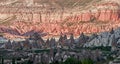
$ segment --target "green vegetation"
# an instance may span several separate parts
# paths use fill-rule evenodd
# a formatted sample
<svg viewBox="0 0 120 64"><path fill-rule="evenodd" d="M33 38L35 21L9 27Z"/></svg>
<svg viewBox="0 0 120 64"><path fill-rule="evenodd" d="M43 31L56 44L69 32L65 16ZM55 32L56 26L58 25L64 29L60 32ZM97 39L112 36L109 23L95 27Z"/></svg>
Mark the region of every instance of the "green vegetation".
<svg viewBox="0 0 120 64"><path fill-rule="evenodd" d="M107 55L107 59L110 61L115 59L113 57L109 55L108 57Z"/></svg>
<svg viewBox="0 0 120 64"><path fill-rule="evenodd" d="M34 50L35 53L47 52L50 52L50 50L48 49L44 50Z"/></svg>
<svg viewBox="0 0 120 64"><path fill-rule="evenodd" d="M89 59L84 59L80 62L82 62L82 64L94 64L93 60Z"/></svg>
<svg viewBox="0 0 120 64"><path fill-rule="evenodd" d="M89 47L84 49L86 49L97 50L98 49L104 51L111 51L111 46L105 46L107 47L101 46L97 46L99 47Z"/></svg>
<svg viewBox="0 0 120 64"><path fill-rule="evenodd" d="M4 59L2 57L1 61L2 63L0 64L4 64Z"/></svg>
<svg viewBox="0 0 120 64"><path fill-rule="evenodd" d="M70 58L69 58L63 62L60 62L56 61L50 64L94 64L93 60L89 59L78 60L78 59L72 57Z"/></svg>
<svg viewBox="0 0 120 64"><path fill-rule="evenodd" d="M62 64L82 64L80 60L73 58L69 58Z"/></svg>
<svg viewBox="0 0 120 64"><path fill-rule="evenodd" d="M12 60L12 64L15 64L15 59L13 58Z"/></svg>

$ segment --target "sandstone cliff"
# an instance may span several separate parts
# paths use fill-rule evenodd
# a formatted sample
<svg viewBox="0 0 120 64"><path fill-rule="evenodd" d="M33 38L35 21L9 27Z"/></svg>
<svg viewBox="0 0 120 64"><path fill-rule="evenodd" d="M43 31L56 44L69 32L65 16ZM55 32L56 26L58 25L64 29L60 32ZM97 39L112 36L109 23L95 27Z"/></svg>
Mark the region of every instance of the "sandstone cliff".
<svg viewBox="0 0 120 64"><path fill-rule="evenodd" d="M82 1L76 0L76 1L80 2L78 3L74 2L74 6L73 8L69 8L69 6L64 5L66 6L62 9L58 9L61 7L55 3L54 0L53 0L51 4L52 5L46 5L46 2L45 5L38 5L38 3L32 6L33 7L28 7L22 6L22 4L18 5L22 7L19 7L19 9L16 8L18 8L17 6L9 7L7 5L3 7L4 6L0 6L3 10L0 10L0 17L1 23L0 32L5 34L7 38L8 37L11 38L16 37L27 36L35 32L38 32L43 35L52 36L56 36L61 34L67 34L74 33L76 36L83 32L87 34L93 33L97 33L105 31L109 31L110 29L120 27L120 5L119 1L115 0L104 0L96 2L98 0L92 0L91 2L87 3L86 2L87 0ZM85 2L86 5L84 5L78 4L81 2ZM11 24L3 25L6 23L10 23ZM43 7L47 7L48 8L43 8ZM69 1L73 2L72 0ZM54 6L55 4L56 6L56 7ZM36 6L37 8L37 9L35 8ZM52 6L51 8L49 7ZM63 1L65 0L61 0ZM41 9L42 7L42 11ZM56 1L57 3L57 0ZM31 10L32 9L34 10Z"/></svg>

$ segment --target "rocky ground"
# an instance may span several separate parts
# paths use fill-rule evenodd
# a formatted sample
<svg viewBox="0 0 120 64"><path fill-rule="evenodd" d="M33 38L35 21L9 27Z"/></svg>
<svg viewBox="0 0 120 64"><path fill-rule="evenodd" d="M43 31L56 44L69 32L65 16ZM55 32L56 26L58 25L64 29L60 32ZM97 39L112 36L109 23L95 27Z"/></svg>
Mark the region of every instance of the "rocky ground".
<svg viewBox="0 0 120 64"><path fill-rule="evenodd" d="M45 1L41 0L37 3L39 1L35 0L34 0L30 2L18 0L12 1L12 0L9 2L10 1L3 3L5 2L0 2L6 5L2 5L0 6L2 9L0 12L0 30L1 34L3 34L8 38L23 37L28 36L34 33L35 32L37 32L44 36L50 37L53 36L57 36L61 34L66 34L68 35L72 33L77 36L81 33L83 32L87 34L96 33L112 30L110 29L120 27L120 5L119 1L115 0L90 0L92 1L86 0L71 0L68 2L67 2L64 0L59 1L57 0L48 1L46 0ZM9 3L7 4L4 3Z"/></svg>

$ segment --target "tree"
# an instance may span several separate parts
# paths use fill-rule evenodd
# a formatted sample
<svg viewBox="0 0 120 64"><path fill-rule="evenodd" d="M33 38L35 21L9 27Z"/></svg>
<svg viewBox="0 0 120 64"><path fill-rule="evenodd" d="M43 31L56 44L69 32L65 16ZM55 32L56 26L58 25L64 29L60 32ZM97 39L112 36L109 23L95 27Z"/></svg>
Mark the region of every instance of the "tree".
<svg viewBox="0 0 120 64"><path fill-rule="evenodd" d="M82 32L79 38L79 43L82 44L82 43L86 43L87 39L88 41L88 36L87 36L83 33Z"/></svg>
<svg viewBox="0 0 120 64"><path fill-rule="evenodd" d="M61 42L63 41L63 36L61 34L60 37L58 41Z"/></svg>
<svg viewBox="0 0 120 64"><path fill-rule="evenodd" d="M82 64L81 61L80 61L76 59L71 57L72 58L68 58L64 63L65 64Z"/></svg>
<svg viewBox="0 0 120 64"><path fill-rule="evenodd" d="M71 34L70 39L70 43L74 43L74 38L73 34Z"/></svg>
<svg viewBox="0 0 120 64"><path fill-rule="evenodd" d="M35 40L39 40L37 39L41 38L39 34L36 32L33 34L33 37Z"/></svg>
<svg viewBox="0 0 120 64"><path fill-rule="evenodd" d="M94 64L93 60L89 59L85 59L81 60L82 64Z"/></svg>
<svg viewBox="0 0 120 64"><path fill-rule="evenodd" d="M67 35L65 35L63 37L65 41L67 39Z"/></svg>
<svg viewBox="0 0 120 64"><path fill-rule="evenodd" d="M110 32L110 34L114 34L114 32L113 27Z"/></svg>
<svg viewBox="0 0 120 64"><path fill-rule="evenodd" d="M2 64L4 64L4 58L2 56L1 60Z"/></svg>
<svg viewBox="0 0 120 64"><path fill-rule="evenodd" d="M33 61L29 60L28 60L27 64L33 64Z"/></svg>
<svg viewBox="0 0 120 64"><path fill-rule="evenodd" d="M75 58L72 57L67 59L66 60L66 61L64 62L60 61L62 62L56 61L49 64L82 64L81 61Z"/></svg>
<svg viewBox="0 0 120 64"><path fill-rule="evenodd" d="M15 64L15 59L13 58L12 60L12 64Z"/></svg>

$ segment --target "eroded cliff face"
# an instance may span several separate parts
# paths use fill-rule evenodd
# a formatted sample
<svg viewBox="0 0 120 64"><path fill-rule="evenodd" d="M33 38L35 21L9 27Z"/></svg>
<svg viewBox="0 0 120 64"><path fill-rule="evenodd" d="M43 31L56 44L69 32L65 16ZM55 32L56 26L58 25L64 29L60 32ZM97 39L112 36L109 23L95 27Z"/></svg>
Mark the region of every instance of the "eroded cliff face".
<svg viewBox="0 0 120 64"><path fill-rule="evenodd" d="M27 9L23 10L20 10L23 12L15 13L12 12L10 13L9 14L10 17L12 16L12 18L10 18L6 15L9 15L5 13L1 13L1 17L2 16L4 17L0 19L4 20L3 18L6 17L8 22L9 21L12 23L9 25L1 25L0 29L0 33L1 32L5 34L7 38L21 37L28 36L35 32L37 32L41 34L41 35L48 36L57 36L61 34L61 33L64 34L70 35L68 34L72 33L77 36L78 35L83 32L87 34L103 32L104 31L108 31L114 28L120 27L120 7L119 3L115 0L110 0L112 1L107 0L107 1L102 0L101 2L97 3L93 3L86 9L80 10L76 10L75 7L72 11L72 9L66 10L66 9L61 11L57 10L58 11L37 12L27 12L26 13ZM2 15L4 14L4 16Z"/></svg>

